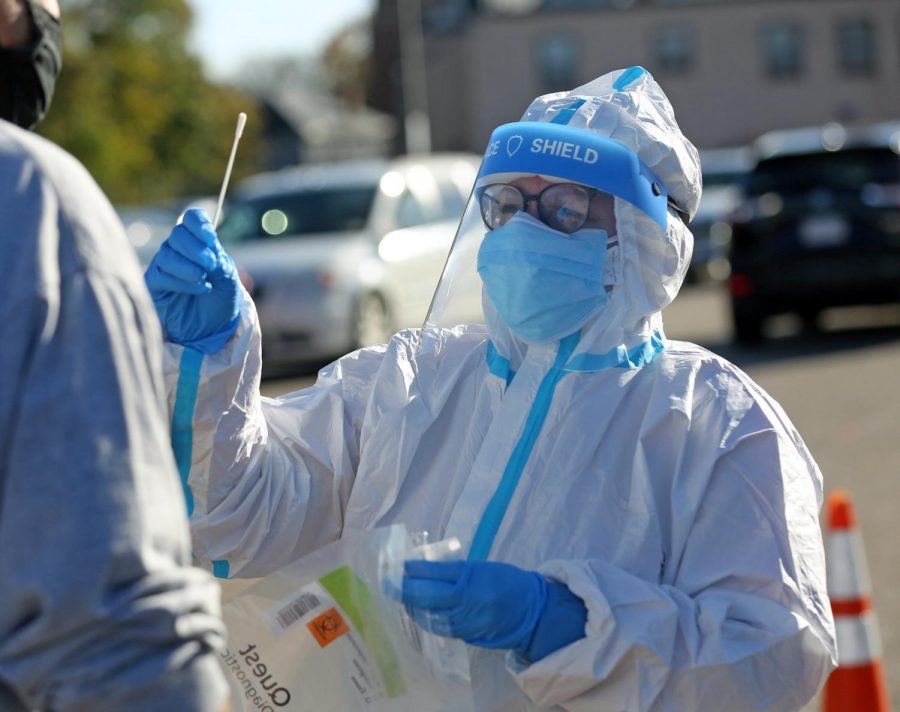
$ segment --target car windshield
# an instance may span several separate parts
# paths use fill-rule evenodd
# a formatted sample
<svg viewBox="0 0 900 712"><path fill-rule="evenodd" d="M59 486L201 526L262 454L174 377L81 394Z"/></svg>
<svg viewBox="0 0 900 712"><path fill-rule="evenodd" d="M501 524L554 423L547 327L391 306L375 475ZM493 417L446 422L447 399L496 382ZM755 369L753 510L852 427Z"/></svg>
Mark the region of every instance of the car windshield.
<svg viewBox="0 0 900 712"><path fill-rule="evenodd" d="M365 227L376 192L376 186L355 186L351 187L312 189L279 193L238 201L229 206L218 232L221 241L226 244L247 241L360 230Z"/></svg>
<svg viewBox="0 0 900 712"><path fill-rule="evenodd" d="M732 172L705 172L702 176L702 184L704 189L716 187L723 187L738 186L744 183L746 179L746 171L736 170Z"/></svg>
<svg viewBox="0 0 900 712"><path fill-rule="evenodd" d="M791 193L805 192L817 188L830 188L838 190L858 190L868 183L900 183L900 156L888 149L849 149L844 151L778 157L762 161L753 172L750 182L750 193L758 195L768 192Z"/></svg>

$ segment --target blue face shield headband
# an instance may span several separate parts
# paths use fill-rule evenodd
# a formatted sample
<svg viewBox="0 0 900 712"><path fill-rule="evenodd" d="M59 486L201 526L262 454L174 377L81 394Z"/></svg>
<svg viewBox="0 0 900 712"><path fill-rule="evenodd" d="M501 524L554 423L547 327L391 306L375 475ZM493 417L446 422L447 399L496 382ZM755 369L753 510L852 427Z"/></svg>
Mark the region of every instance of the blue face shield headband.
<svg viewBox="0 0 900 712"><path fill-rule="evenodd" d="M492 134L478 175L477 186L489 182L489 177L499 174L527 174L547 176L589 186L621 198L642 211L662 227L666 228L668 196L662 183L634 152L617 142L589 131L558 124L539 122L517 122L500 126Z"/></svg>

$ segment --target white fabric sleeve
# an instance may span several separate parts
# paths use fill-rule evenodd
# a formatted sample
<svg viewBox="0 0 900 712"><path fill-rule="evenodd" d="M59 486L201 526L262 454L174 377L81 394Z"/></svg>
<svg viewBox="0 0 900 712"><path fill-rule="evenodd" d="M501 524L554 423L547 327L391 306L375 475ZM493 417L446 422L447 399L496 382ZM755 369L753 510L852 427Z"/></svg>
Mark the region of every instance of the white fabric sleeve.
<svg viewBox="0 0 900 712"><path fill-rule="evenodd" d="M261 358L259 325L252 299L245 292L240 325L236 333L220 352L208 356L168 343L165 370L173 425L172 438L191 516L194 555L221 577L257 577L268 573L340 537L343 524L343 513L358 465L360 432L372 381L383 359L384 347L367 348L344 357L322 370L313 386L272 400L259 394Z"/></svg>
<svg viewBox="0 0 900 712"><path fill-rule="evenodd" d="M550 578L564 582L588 606L587 636L528 667L510 654L506 662L521 688L536 704L574 711L603 709L636 711L679 710L705 711L798 710L818 691L834 665L835 645L823 596L821 536L817 518L818 505L802 457L793 455L794 444L770 431L742 440L735 449L718 461L695 512L672 512L673 516L694 517L686 541L677 551L672 552L659 582L647 581L603 560L547 562L540 571ZM782 471L755 477L761 463L771 462L781 457Z"/></svg>

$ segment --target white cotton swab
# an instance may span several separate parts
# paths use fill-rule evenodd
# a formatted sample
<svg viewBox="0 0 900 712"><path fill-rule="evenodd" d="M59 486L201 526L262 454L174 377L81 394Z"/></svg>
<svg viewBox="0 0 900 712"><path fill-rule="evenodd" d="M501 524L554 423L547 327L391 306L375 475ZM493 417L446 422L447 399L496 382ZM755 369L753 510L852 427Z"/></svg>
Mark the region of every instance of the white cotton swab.
<svg viewBox="0 0 900 712"><path fill-rule="evenodd" d="M238 118L233 143L225 174L218 198L218 201L213 222L214 230L218 227L222 208L236 153L237 148L247 120L247 116L244 112L240 112Z"/></svg>

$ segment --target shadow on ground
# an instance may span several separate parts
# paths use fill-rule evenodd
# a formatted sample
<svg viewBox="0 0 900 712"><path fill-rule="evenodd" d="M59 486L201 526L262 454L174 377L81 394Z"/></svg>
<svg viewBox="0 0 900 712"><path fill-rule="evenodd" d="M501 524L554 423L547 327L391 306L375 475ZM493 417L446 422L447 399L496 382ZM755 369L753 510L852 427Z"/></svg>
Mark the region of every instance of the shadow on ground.
<svg viewBox="0 0 900 712"><path fill-rule="evenodd" d="M798 360L874 347L900 340L900 323L894 324L876 324L822 328L805 328L769 338L759 344L749 345L738 344L732 340L706 342L701 345L742 367L756 366L778 361Z"/></svg>

